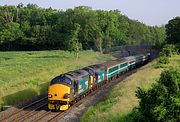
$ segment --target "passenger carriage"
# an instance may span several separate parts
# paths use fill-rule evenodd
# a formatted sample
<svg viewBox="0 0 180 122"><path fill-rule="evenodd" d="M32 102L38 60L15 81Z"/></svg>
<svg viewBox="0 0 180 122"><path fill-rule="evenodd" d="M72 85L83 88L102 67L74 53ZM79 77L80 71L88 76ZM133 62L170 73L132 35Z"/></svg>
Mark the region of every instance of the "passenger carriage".
<svg viewBox="0 0 180 122"><path fill-rule="evenodd" d="M128 62L128 69L130 70L135 68L136 67L136 63L135 65L136 61L135 56L130 56L128 57L124 57Z"/></svg>
<svg viewBox="0 0 180 122"><path fill-rule="evenodd" d="M120 60L115 60L108 62L102 64L106 67L106 80L111 80L116 77L125 72L128 70L128 63L126 59L118 59Z"/></svg>

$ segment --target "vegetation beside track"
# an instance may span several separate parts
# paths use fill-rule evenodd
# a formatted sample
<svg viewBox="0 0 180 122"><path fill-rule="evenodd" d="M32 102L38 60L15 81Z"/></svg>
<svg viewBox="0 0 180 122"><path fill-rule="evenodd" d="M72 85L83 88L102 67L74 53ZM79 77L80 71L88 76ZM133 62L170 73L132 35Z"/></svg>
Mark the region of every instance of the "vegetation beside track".
<svg viewBox="0 0 180 122"><path fill-rule="evenodd" d="M156 79L158 79L160 75L160 73L164 70L161 68L155 68L155 67L157 60L156 60L152 62L143 67L140 68L137 72L115 86L112 91L109 92L104 98L101 102L94 106L90 107L80 120L84 122L89 121L99 122L112 121L123 122L132 121L131 112L134 107L138 106L138 100L136 96L135 97L135 92L137 89L137 87L142 87L140 88L148 89L150 88L152 83L155 83ZM165 66L165 68L171 67L172 66L176 67L180 67L180 55L176 55L170 58L170 63Z"/></svg>
<svg viewBox="0 0 180 122"><path fill-rule="evenodd" d="M0 52L0 103L0 107L3 105L11 105L30 98L34 96L38 95L43 92L47 91L47 87L49 83L50 80L54 77L62 73L69 72L67 71L78 69L85 66L97 63L101 63L110 60L114 59L115 58L109 55L104 55L97 52L89 51L84 51L80 52L80 58L77 60L75 59L74 54L67 51L28 51L26 52Z"/></svg>

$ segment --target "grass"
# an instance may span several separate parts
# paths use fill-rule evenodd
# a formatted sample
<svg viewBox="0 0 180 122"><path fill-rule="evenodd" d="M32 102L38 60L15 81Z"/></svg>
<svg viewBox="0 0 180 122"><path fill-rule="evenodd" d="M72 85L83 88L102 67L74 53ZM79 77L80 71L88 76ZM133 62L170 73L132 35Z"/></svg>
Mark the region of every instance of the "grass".
<svg viewBox="0 0 180 122"><path fill-rule="evenodd" d="M170 58L171 62L171 63L168 64L167 67L180 67L180 55L176 55Z"/></svg>
<svg viewBox="0 0 180 122"><path fill-rule="evenodd" d="M92 64L105 62L105 61L114 59L112 56L108 55L104 55L97 52L89 51L84 51L80 52L80 58L77 60L75 60L75 56L71 53L66 51L28 51L26 52L0 52L0 106L4 105L15 104L21 101L28 99L41 93L47 91L47 87L49 83L50 80L54 77L58 75L66 72L84 67Z"/></svg>
<svg viewBox="0 0 180 122"><path fill-rule="evenodd" d="M161 68L155 68L154 65L156 64L157 60L154 61L148 64L139 70L134 74L130 76L123 81L116 85L103 99L103 100L94 106L90 107L84 115L82 116L81 121L84 122L126 122L131 121L130 114L133 108L137 106L138 106L138 100L135 95L135 90L136 92L137 87L142 87L146 89L150 88L152 83L155 83L156 79L158 79L160 75L160 73L164 70ZM180 67L180 55L178 55L171 58L170 57L170 62L166 67L166 68L171 66Z"/></svg>

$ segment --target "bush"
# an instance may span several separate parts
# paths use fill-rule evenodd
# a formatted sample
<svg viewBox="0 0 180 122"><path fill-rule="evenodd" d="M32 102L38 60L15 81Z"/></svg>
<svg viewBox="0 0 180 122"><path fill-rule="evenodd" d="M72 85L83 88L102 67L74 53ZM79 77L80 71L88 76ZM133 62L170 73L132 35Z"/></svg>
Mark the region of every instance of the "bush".
<svg viewBox="0 0 180 122"><path fill-rule="evenodd" d="M175 45L169 44L167 46L166 44L163 48L161 53L159 54L162 56L171 57L173 55L178 54L178 50Z"/></svg>
<svg viewBox="0 0 180 122"><path fill-rule="evenodd" d="M180 43L178 43L177 45L176 43L176 48L178 51L179 54L180 52Z"/></svg>
<svg viewBox="0 0 180 122"><path fill-rule="evenodd" d="M169 59L169 58L162 56L164 57L161 57L159 58L158 63L163 64L168 64L170 62Z"/></svg>
<svg viewBox="0 0 180 122"><path fill-rule="evenodd" d="M161 56L157 62L157 65L156 63L155 68L164 68L166 64L168 64L170 62L168 57L162 56Z"/></svg>
<svg viewBox="0 0 180 122"><path fill-rule="evenodd" d="M169 58L167 57L172 57L173 55L178 54L178 49L176 45L168 44L169 45L165 45L163 48L161 54L160 52L160 56L159 61L158 59L156 66L155 64L155 68L164 68L166 64L170 63L169 62Z"/></svg>
<svg viewBox="0 0 180 122"><path fill-rule="evenodd" d="M180 121L180 113L179 115L180 109L180 69L172 68L169 69L161 73L160 79L157 82L157 84L153 84L152 88L146 91L146 90L140 88L136 91L136 95L140 100L139 108L138 109L147 120L152 121L170 121L174 122L176 121Z"/></svg>
<svg viewBox="0 0 180 122"><path fill-rule="evenodd" d="M147 122L148 121L142 113L141 110L140 112L138 108L133 108L133 110L128 114L122 117L122 121L119 122Z"/></svg>

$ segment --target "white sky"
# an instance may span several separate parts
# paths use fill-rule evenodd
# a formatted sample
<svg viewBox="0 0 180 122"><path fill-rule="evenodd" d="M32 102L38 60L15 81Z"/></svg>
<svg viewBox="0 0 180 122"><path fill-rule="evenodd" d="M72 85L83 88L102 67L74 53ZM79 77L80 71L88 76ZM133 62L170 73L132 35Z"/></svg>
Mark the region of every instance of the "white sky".
<svg viewBox="0 0 180 122"><path fill-rule="evenodd" d="M81 6L83 5L92 7L94 9L113 10L116 9L120 10L123 14L127 15L129 18L138 20L148 25L160 25L165 24L171 19L177 16L180 16L180 0L29 0L31 1L25 0L0 0L0 5L16 5L22 2L23 4L32 3L36 4L41 7L45 7L47 8L51 6L52 8L65 10L68 8L73 8L76 6Z"/></svg>

